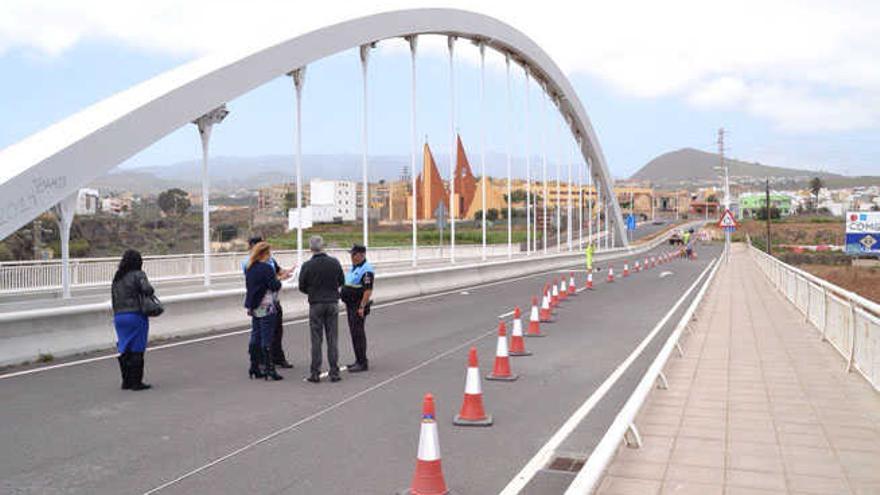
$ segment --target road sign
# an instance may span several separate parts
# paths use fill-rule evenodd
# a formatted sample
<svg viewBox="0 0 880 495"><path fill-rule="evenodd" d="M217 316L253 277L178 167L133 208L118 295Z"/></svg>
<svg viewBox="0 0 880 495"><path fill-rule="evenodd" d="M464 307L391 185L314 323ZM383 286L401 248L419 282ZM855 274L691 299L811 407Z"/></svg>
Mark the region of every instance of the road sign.
<svg viewBox="0 0 880 495"><path fill-rule="evenodd" d="M845 218L846 222L845 245L845 249L846 253L859 255L870 254L880 255L880 212L847 212Z"/></svg>
<svg viewBox="0 0 880 495"><path fill-rule="evenodd" d="M626 226L628 230L636 230L636 224L637 226L636 218L633 214L629 214L627 217L626 222Z"/></svg>
<svg viewBox="0 0 880 495"><path fill-rule="evenodd" d="M448 211L447 210L444 203L440 202L435 210L434 210L433 214L435 218L436 224L438 228L442 228L446 224Z"/></svg>
<svg viewBox="0 0 880 495"><path fill-rule="evenodd" d="M288 209L288 230L292 230L297 229L301 225L302 229L308 229L313 226L312 215L312 210L310 206L308 206L301 209L294 208Z"/></svg>
<svg viewBox="0 0 880 495"><path fill-rule="evenodd" d="M732 232L739 226L735 219L732 213L729 209L725 209L717 225L724 230Z"/></svg>

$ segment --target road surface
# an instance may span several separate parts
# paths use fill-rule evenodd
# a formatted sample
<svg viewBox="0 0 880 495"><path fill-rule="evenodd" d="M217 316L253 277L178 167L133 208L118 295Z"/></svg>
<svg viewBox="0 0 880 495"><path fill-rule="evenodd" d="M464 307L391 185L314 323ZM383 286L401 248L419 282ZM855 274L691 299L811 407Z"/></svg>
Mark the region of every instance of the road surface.
<svg viewBox="0 0 880 495"><path fill-rule="evenodd" d="M277 382L248 381L245 332L153 351L147 355L147 378L156 388L140 393L119 390L118 366L111 359L0 380L0 493L79 493L98 494L177 493L390 493L409 484L414 466L422 395L430 391L437 399L441 449L447 483L460 493L480 494L497 493L671 308L719 250L706 245L697 261L681 260L607 284L596 276L596 289L564 302L554 323L543 326L549 336L525 342L533 356L512 359L513 370L522 375L517 382L483 382L486 410L495 416L495 425L486 429L453 428L450 421L462 402L468 346L476 345L484 373L491 369L497 319L518 304L524 309L550 275L545 274L377 307L368 321L371 371L356 375L343 374L343 382L311 384L300 379L307 373L307 329L301 321L288 324L285 339L296 369L281 371L287 379ZM585 449L601 434L670 329L672 322L587 420L588 435L580 437ZM344 322L339 325L342 365L351 360L352 353ZM577 273L579 286L585 274Z"/></svg>

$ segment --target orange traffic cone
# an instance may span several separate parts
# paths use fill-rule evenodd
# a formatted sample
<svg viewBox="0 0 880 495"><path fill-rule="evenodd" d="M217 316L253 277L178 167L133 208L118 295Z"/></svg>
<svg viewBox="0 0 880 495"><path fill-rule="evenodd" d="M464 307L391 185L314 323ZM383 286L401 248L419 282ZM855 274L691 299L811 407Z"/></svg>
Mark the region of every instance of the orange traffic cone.
<svg viewBox="0 0 880 495"><path fill-rule="evenodd" d="M644 269L646 270L650 268L650 265L649 258L645 258L644 265Z"/></svg>
<svg viewBox="0 0 880 495"><path fill-rule="evenodd" d="M564 276L560 278L559 289L559 296L560 301L565 301L563 300L567 299L568 293L567 286L567 282Z"/></svg>
<svg viewBox="0 0 880 495"><path fill-rule="evenodd" d="M607 282L610 283L614 282L614 277L613 268L614 267L609 265L608 273L607 278Z"/></svg>
<svg viewBox="0 0 880 495"><path fill-rule="evenodd" d="M523 337L520 308L517 305L514 310L513 321L513 328L511 338L511 343L509 351L509 356L527 356L533 353L526 351Z"/></svg>
<svg viewBox="0 0 880 495"><path fill-rule="evenodd" d="M571 295L576 295L576 289L575 282L573 274L573 272L570 272L568 287L568 294Z"/></svg>
<svg viewBox="0 0 880 495"><path fill-rule="evenodd" d="M463 403L459 413L454 416L453 424L460 426L491 426L493 421L491 415L486 414L483 406L482 393L477 356L477 351L475 347L471 347L469 351L469 361L468 365Z"/></svg>
<svg viewBox="0 0 880 495"><path fill-rule="evenodd" d="M628 263L624 263L623 273L623 277L628 277L629 275L629 270Z"/></svg>
<svg viewBox="0 0 880 495"><path fill-rule="evenodd" d="M640 264L638 260L635 261L634 270L636 272L640 272L641 270Z"/></svg>
<svg viewBox="0 0 880 495"><path fill-rule="evenodd" d="M546 288L545 290L540 310L540 321L544 323L549 322L551 319L550 294Z"/></svg>
<svg viewBox="0 0 880 495"><path fill-rule="evenodd" d="M537 298L533 296L532 301L532 305L530 313L530 318L528 330L526 336L531 337L544 337L540 330L540 324L539 313L537 303Z"/></svg>
<svg viewBox="0 0 880 495"><path fill-rule="evenodd" d="M592 272L589 272L587 276L586 287L587 290L592 290L593 288L593 276Z"/></svg>
<svg viewBox="0 0 880 495"><path fill-rule="evenodd" d="M506 328L502 320L498 327L498 337L496 349L496 354L493 371L485 378L489 380L508 381L515 381L519 376L511 373L508 350L508 346L506 332Z"/></svg>
<svg viewBox="0 0 880 495"><path fill-rule="evenodd" d="M399 492L398 495L444 495L449 493L447 489L442 470L438 431L436 420L434 400L432 394L425 394L423 402L423 408L416 467L410 488Z"/></svg>
<svg viewBox="0 0 880 495"><path fill-rule="evenodd" d="M551 309L557 307L559 303L559 295L557 281L555 278L551 287L551 296L550 305Z"/></svg>

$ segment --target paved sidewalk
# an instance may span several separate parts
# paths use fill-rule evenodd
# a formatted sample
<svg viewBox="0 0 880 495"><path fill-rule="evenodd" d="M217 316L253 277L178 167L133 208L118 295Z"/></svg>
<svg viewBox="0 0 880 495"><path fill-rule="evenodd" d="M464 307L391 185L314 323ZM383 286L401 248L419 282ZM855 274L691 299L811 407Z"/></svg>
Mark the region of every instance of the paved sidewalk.
<svg viewBox="0 0 880 495"><path fill-rule="evenodd" d="M642 449L620 448L599 489L600 494L809 494L880 494L880 397L857 373L844 373L845 361L826 343L821 342L818 333L770 284L742 245L735 244L730 263L722 265L691 327L695 333L684 337L685 358L672 357L666 369L670 390L654 390L636 421L644 442Z"/></svg>

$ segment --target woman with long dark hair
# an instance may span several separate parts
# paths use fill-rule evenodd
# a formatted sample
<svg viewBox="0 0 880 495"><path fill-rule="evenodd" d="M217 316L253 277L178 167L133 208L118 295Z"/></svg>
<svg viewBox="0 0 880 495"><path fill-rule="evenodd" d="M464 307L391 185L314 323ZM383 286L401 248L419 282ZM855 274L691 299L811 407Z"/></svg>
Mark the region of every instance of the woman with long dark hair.
<svg viewBox="0 0 880 495"><path fill-rule="evenodd" d="M148 317L143 311L143 300L153 295L154 291L142 269L143 262L140 252L130 249L125 251L114 276L111 289L114 324L118 339L117 348L119 354L118 358L122 379L122 389L139 391L151 388L149 384L143 383L144 365L144 354L147 342L149 327Z"/></svg>
<svg viewBox="0 0 880 495"><path fill-rule="evenodd" d="M281 283L274 267L269 262L271 255L271 249L269 244L265 242L259 242L252 248L250 257L246 268L246 288L245 307L252 318L252 328L249 344L250 365L248 377L279 380L284 378L276 372L274 363L271 357L271 346L276 325L278 292L281 288Z"/></svg>

